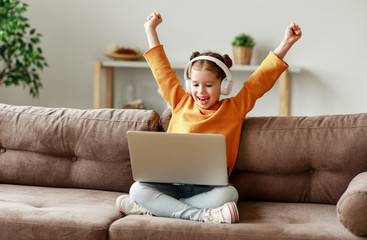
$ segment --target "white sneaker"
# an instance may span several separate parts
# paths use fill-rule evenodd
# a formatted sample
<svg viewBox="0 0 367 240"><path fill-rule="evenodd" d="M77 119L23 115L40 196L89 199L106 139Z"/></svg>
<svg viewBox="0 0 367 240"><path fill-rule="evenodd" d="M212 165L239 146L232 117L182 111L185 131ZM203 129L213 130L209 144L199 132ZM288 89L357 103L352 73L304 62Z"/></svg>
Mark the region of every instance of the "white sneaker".
<svg viewBox="0 0 367 240"><path fill-rule="evenodd" d="M203 217L203 221L205 222L220 223L230 223L228 224L240 222L239 221L239 214L237 206L235 202L227 202L222 206L218 208L212 209L213 208L204 209Z"/></svg>
<svg viewBox="0 0 367 240"><path fill-rule="evenodd" d="M128 215L149 215L151 216L152 214L132 200L130 196L126 194L127 195L122 195L117 198L116 200L116 204L118 208L125 216Z"/></svg>

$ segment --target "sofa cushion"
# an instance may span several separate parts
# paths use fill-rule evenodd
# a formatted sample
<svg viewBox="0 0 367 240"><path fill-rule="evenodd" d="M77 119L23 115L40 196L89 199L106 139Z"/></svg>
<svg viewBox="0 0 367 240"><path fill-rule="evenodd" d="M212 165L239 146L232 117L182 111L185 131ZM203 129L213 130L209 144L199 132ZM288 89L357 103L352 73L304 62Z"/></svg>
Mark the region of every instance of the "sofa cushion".
<svg viewBox="0 0 367 240"><path fill-rule="evenodd" d="M127 192L133 182L126 136L127 130L152 131L158 131L159 116L155 111L139 110L105 109L87 110L22 106L15 106L0 104L0 183L7 183L62 187L72 187L122 191Z"/></svg>
<svg viewBox="0 0 367 240"><path fill-rule="evenodd" d="M240 215L240 223L234 224L222 224L204 223L185 220L156 217L131 215L118 220L111 225L108 238L112 240L127 239L173 239L177 240L184 239L197 240L247 239L292 239L297 240L302 239L337 240L360 239L351 233L337 220L335 210L335 205L321 204L289 203L261 202L240 202L238 206Z"/></svg>
<svg viewBox="0 0 367 240"><path fill-rule="evenodd" d="M244 121L238 157L235 168L230 180L234 183L240 195L240 200L257 200L328 203L335 204L346 189L352 178L361 172L367 171L367 114L351 114L349 115L338 115L307 117L249 117Z"/></svg>
<svg viewBox="0 0 367 240"><path fill-rule="evenodd" d="M104 191L63 188L55 188L17 185L4 184L0 184L0 239L28 239L47 240L51 239L56 240L60 239L77 240L86 239L91 240L96 239L107 239L110 224L121 216L115 205L115 199L121 193Z"/></svg>
<svg viewBox="0 0 367 240"><path fill-rule="evenodd" d="M367 235L367 171L358 175L352 180L347 189L338 202L337 207L337 212L339 220L343 223L343 225L356 235Z"/></svg>

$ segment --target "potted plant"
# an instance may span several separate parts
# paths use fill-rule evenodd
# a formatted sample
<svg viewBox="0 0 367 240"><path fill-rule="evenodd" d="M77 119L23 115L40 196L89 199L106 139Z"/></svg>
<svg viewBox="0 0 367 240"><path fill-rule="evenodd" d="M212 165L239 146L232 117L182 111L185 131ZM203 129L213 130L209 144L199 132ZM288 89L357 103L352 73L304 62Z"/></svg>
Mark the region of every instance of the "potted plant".
<svg viewBox="0 0 367 240"><path fill-rule="evenodd" d="M21 84L25 87L29 86L29 92L32 96L34 98L39 96L39 89L42 85L38 72L38 70L43 70L44 66L48 66L48 65L43 56L43 51L39 46L41 34L36 32L36 29L30 27L27 18L23 16L23 13L27 11L27 4L16 0L0 0L0 86L3 85L8 86Z"/></svg>
<svg viewBox="0 0 367 240"><path fill-rule="evenodd" d="M245 34L238 34L232 42L234 61L235 64L250 64L251 59L253 50L253 48L256 44L254 40L251 35Z"/></svg>

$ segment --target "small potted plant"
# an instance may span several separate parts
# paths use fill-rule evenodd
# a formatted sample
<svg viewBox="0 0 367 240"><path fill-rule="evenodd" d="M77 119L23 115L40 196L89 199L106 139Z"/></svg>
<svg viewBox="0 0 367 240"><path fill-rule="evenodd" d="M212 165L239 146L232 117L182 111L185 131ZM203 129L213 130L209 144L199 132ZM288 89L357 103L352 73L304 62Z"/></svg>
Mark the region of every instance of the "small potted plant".
<svg viewBox="0 0 367 240"><path fill-rule="evenodd" d="M251 36L247 34L238 34L232 42L234 61L235 64L250 64L251 59L253 50L253 48L256 44L252 36Z"/></svg>

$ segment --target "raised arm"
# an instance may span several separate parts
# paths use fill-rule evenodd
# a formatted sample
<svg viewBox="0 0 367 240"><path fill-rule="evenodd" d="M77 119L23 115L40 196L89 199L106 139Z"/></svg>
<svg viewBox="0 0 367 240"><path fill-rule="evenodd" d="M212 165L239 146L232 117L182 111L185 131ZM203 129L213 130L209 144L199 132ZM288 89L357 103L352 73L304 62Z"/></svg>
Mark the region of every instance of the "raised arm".
<svg viewBox="0 0 367 240"><path fill-rule="evenodd" d="M160 43L156 29L156 28L159 24L163 22L163 20L160 14L155 12L153 13L152 13L148 16L147 21L144 25L148 41L150 49L158 45L160 45Z"/></svg>
<svg viewBox="0 0 367 240"><path fill-rule="evenodd" d="M268 57L264 60L260 66L250 77L244 84L243 88L240 91L235 97L239 109L244 117L253 107L257 99L261 97L268 91L271 89L283 71L287 69L288 64L283 61L283 59L294 43L300 39L302 35L302 32L299 26L293 23L286 28L285 36L279 45L274 51L269 53Z"/></svg>
<svg viewBox="0 0 367 240"><path fill-rule="evenodd" d="M277 48L273 51L278 57L278 58L283 59L289 50L293 45L293 44L301 38L302 34L301 28L297 25L297 24L293 23L287 27L284 38L283 39Z"/></svg>
<svg viewBox="0 0 367 240"><path fill-rule="evenodd" d="M173 109L175 108L185 94L185 90L181 87L180 81L177 77L174 70L171 66L162 46L160 43L156 29L159 24L163 22L161 15L158 13L153 13L148 16L147 21L144 25L146 32L147 37L150 48L144 55L160 88L160 93L162 96L171 107Z"/></svg>

